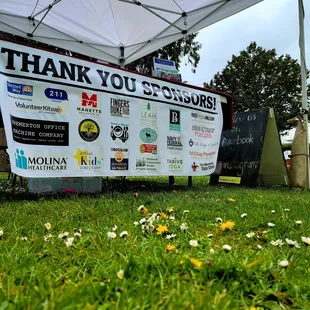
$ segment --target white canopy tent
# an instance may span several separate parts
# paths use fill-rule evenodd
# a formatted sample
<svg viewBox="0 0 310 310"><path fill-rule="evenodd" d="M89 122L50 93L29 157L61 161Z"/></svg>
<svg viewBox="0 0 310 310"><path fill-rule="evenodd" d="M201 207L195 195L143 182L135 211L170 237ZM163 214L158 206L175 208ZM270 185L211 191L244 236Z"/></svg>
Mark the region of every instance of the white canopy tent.
<svg viewBox="0 0 310 310"><path fill-rule="evenodd" d="M183 37L239 12L263 0L259 0L134 0L1 0L0 15L0 31L6 32L45 43L112 63L122 65L129 63Z"/></svg>

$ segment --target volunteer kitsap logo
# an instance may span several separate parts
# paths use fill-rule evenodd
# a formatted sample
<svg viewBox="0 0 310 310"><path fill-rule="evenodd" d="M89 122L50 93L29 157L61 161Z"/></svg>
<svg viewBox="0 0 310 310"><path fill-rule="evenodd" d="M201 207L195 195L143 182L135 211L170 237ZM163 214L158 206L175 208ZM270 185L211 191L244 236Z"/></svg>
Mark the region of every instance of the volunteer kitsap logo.
<svg viewBox="0 0 310 310"><path fill-rule="evenodd" d="M16 95L33 96L33 86L29 85L26 85L17 83L7 82L7 88L8 92L12 93Z"/></svg>
<svg viewBox="0 0 310 310"><path fill-rule="evenodd" d="M94 170L101 169L103 165L103 157L101 157L95 156L93 152L89 152L88 150L82 150L78 148L76 154L72 157L77 160L78 165L79 165L81 170Z"/></svg>
<svg viewBox="0 0 310 310"><path fill-rule="evenodd" d="M68 158L55 156L56 157L50 156L37 156L27 157L24 150L22 150L16 149L15 154L15 159L16 167L25 170L31 170L35 171L39 170L48 171L52 171L67 170L67 159Z"/></svg>
<svg viewBox="0 0 310 310"><path fill-rule="evenodd" d="M81 114L86 114L97 115L101 114L102 111L98 108L98 95L93 93L90 94L82 91L81 106L77 107L77 111Z"/></svg>
<svg viewBox="0 0 310 310"><path fill-rule="evenodd" d="M55 114L60 114L64 111L63 110L60 106L54 107L52 107L47 105L39 106L41 105L30 104L22 103L24 102L15 101L15 104L16 108L26 111L42 113Z"/></svg>
<svg viewBox="0 0 310 310"><path fill-rule="evenodd" d="M79 134L80 136L84 141L91 142L95 141L98 137L100 133L100 129L98 124L93 120L89 119L84 119L86 120L81 121L78 128Z"/></svg>

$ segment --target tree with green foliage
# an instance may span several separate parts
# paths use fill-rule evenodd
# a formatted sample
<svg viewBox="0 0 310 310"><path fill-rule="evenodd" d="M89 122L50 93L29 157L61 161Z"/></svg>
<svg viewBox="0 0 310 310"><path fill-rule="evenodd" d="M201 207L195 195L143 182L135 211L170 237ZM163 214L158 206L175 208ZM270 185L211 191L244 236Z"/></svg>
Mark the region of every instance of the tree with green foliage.
<svg viewBox="0 0 310 310"><path fill-rule="evenodd" d="M177 70L179 69L182 59L185 59L185 63L192 66L192 70L194 73L200 60L199 50L201 49L201 44L195 40L198 34L199 33L195 33L187 36L158 50L131 63L125 66L127 69L139 72L145 74L151 74L153 65L153 57L157 57L163 59L168 59L175 62Z"/></svg>
<svg viewBox="0 0 310 310"><path fill-rule="evenodd" d="M262 108L263 107L272 107L275 111L278 129L281 132L290 129L292 125L287 123L288 119L300 114L302 93L301 95L301 68L297 60L293 59L290 55L282 55L278 57L275 49L267 50L253 42L244 50L242 50L238 56L233 55L231 60L222 71L217 73L209 83L204 83L204 87L221 91L232 94L235 98L234 107L234 111L244 111Z"/></svg>

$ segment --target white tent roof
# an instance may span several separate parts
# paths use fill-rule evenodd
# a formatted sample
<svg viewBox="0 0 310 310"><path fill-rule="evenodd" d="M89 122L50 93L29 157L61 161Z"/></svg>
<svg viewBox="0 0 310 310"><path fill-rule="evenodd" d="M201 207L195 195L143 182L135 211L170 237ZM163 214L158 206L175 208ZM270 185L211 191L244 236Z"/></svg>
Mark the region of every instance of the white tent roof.
<svg viewBox="0 0 310 310"><path fill-rule="evenodd" d="M195 32L216 22L241 11L263 0L130 0L1 0L0 15L0 30L83 54L115 64L129 63L189 34Z"/></svg>

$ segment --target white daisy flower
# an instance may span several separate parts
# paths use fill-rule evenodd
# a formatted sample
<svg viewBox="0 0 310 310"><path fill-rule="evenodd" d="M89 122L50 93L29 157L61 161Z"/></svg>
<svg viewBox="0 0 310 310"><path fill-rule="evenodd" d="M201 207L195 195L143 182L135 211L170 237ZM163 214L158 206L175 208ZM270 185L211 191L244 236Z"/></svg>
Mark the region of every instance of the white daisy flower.
<svg viewBox="0 0 310 310"><path fill-rule="evenodd" d="M116 238L117 236L115 232L108 232L107 234L109 239L111 240Z"/></svg>
<svg viewBox="0 0 310 310"><path fill-rule="evenodd" d="M246 235L247 238L253 238L251 237L255 236L255 232L251 232L247 234Z"/></svg>
<svg viewBox="0 0 310 310"><path fill-rule="evenodd" d="M269 232L268 231L265 230L261 233L265 234Z"/></svg>
<svg viewBox="0 0 310 310"><path fill-rule="evenodd" d="M113 233L114 232L116 231L118 227L115 225L114 226L112 229Z"/></svg>
<svg viewBox="0 0 310 310"><path fill-rule="evenodd" d="M166 239L172 239L176 237L178 235L174 234L169 234L171 235L166 235Z"/></svg>
<svg viewBox="0 0 310 310"><path fill-rule="evenodd" d="M298 220L294 222L298 225L301 225L302 223L302 221L300 220Z"/></svg>
<svg viewBox="0 0 310 310"><path fill-rule="evenodd" d="M308 237L301 237L302 240L305 244L310 245L310 238Z"/></svg>
<svg viewBox="0 0 310 310"><path fill-rule="evenodd" d="M21 239L19 240L23 241L27 241L29 239L25 236L23 236L19 238Z"/></svg>
<svg viewBox="0 0 310 310"><path fill-rule="evenodd" d="M291 210L286 208L285 211L285 212L289 212Z"/></svg>
<svg viewBox="0 0 310 310"><path fill-rule="evenodd" d="M262 245L258 244L257 247L258 249L262 249Z"/></svg>
<svg viewBox="0 0 310 310"><path fill-rule="evenodd" d="M198 246L198 241L196 240L190 240L189 243L191 246L196 247Z"/></svg>
<svg viewBox="0 0 310 310"><path fill-rule="evenodd" d="M80 238L81 237L81 233L77 232L75 232L74 235L75 237L79 237Z"/></svg>
<svg viewBox="0 0 310 310"><path fill-rule="evenodd" d="M64 232L60 234L59 234L58 238L66 238L69 234L69 232Z"/></svg>
<svg viewBox="0 0 310 310"><path fill-rule="evenodd" d="M175 220L175 217L174 216L170 216L169 219L173 221Z"/></svg>
<svg viewBox="0 0 310 310"><path fill-rule="evenodd" d="M271 240L273 241L270 242L271 244L272 245L276 247L279 247L283 245L284 244L281 239L279 239L275 241Z"/></svg>
<svg viewBox="0 0 310 310"><path fill-rule="evenodd" d="M247 217L247 213L243 213L241 216L242 219L243 217L243 219Z"/></svg>
<svg viewBox="0 0 310 310"><path fill-rule="evenodd" d="M269 227L274 227L276 225L270 222L268 224Z"/></svg>
<svg viewBox="0 0 310 310"><path fill-rule="evenodd" d="M212 256L215 252L213 248L211 248L209 252L210 252L210 253Z"/></svg>
<svg viewBox="0 0 310 310"><path fill-rule="evenodd" d="M140 211L143 209L144 209L144 205L140 205L137 210Z"/></svg>
<svg viewBox="0 0 310 310"><path fill-rule="evenodd" d="M189 228L188 227L187 223L182 223L180 226L180 230L184 232L187 232L185 231Z"/></svg>
<svg viewBox="0 0 310 310"><path fill-rule="evenodd" d="M208 234L207 236L208 238L212 238L213 236L213 234Z"/></svg>
<svg viewBox="0 0 310 310"><path fill-rule="evenodd" d="M183 213L189 213L189 210L184 210Z"/></svg>
<svg viewBox="0 0 310 310"><path fill-rule="evenodd" d="M222 219L218 217L217 219L216 217L216 221L220 223L222 223Z"/></svg>
<svg viewBox="0 0 310 310"><path fill-rule="evenodd" d="M135 221L134 224L136 226L140 225L139 224L139 222Z"/></svg>
<svg viewBox="0 0 310 310"><path fill-rule="evenodd" d="M120 233L120 236L121 238L126 237L128 236L128 232L126 231L124 231Z"/></svg>
<svg viewBox="0 0 310 310"><path fill-rule="evenodd" d="M280 260L279 265L282 267L288 267L289 263L289 261L285 260L281 261Z"/></svg>
<svg viewBox="0 0 310 310"><path fill-rule="evenodd" d="M271 213L274 214L277 212L275 210L271 210Z"/></svg>
<svg viewBox="0 0 310 310"><path fill-rule="evenodd" d="M223 245L222 249L226 252L227 252L231 251L232 247L228 245Z"/></svg>
<svg viewBox="0 0 310 310"><path fill-rule="evenodd" d="M50 235L44 236L44 241L47 242L52 238L52 234L48 234Z"/></svg>
<svg viewBox="0 0 310 310"><path fill-rule="evenodd" d="M74 237L71 237L70 239L69 237L65 243L67 247L67 248L71 248L72 245L74 240Z"/></svg>
<svg viewBox="0 0 310 310"><path fill-rule="evenodd" d="M300 246L297 241L289 240L291 239L286 238L285 240L288 245L292 247L300 248Z"/></svg>
<svg viewBox="0 0 310 310"><path fill-rule="evenodd" d="M124 270L119 270L117 273L118 280L119 279L121 279L121 281L124 277Z"/></svg>
<svg viewBox="0 0 310 310"><path fill-rule="evenodd" d="M151 217L146 221L151 222L155 221L158 214L157 213L153 213Z"/></svg>
<svg viewBox="0 0 310 310"><path fill-rule="evenodd" d="M0 229L0 237L3 236L4 232L3 229Z"/></svg>
<svg viewBox="0 0 310 310"><path fill-rule="evenodd" d="M144 219L143 217L139 222L140 224L144 224L146 221L145 217Z"/></svg>

